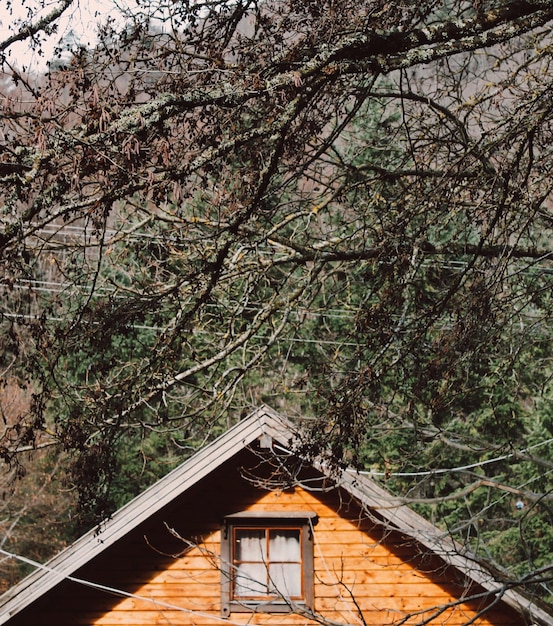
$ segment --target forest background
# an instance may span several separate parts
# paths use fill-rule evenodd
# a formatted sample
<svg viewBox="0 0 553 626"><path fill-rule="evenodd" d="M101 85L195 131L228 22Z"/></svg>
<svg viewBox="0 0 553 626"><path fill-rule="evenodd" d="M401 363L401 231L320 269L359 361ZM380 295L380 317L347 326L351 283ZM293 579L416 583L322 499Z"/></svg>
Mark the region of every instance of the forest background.
<svg viewBox="0 0 553 626"><path fill-rule="evenodd" d="M246 0L204 2L147 0L115 7L110 16L99 16L94 44L81 40L78 31L58 31L65 16L79 17L79 1L2 3L11 29L1 43L0 226L1 549L42 561L263 402L295 419L303 434L296 443L304 455L323 455L338 468L346 463L367 472L528 592L553 601L553 412L551 375L553 170L552 9L550 1L452 1ZM1 585L8 586L24 572L16 558L0 559ZM16 49L22 42L46 62L39 72L18 62Z"/></svg>

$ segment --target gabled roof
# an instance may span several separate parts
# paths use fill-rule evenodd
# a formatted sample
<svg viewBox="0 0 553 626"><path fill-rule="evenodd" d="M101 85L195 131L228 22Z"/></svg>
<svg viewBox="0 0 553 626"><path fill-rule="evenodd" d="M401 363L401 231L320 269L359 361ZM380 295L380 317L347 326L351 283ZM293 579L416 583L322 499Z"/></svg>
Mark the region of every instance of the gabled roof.
<svg viewBox="0 0 553 626"><path fill-rule="evenodd" d="M100 527L90 531L52 559L43 567L35 571L0 597L0 625L5 623L92 560L199 482L224 463L262 437L287 447L297 433L294 424L264 405L230 429L120 509ZM488 591L494 593L510 606L542 626L553 626L553 614L512 588L508 581L500 580L457 544L445 533L425 520L373 481L352 471L345 470L339 477L332 476L336 485L344 489L369 512L377 515L380 523L413 539ZM321 463L316 467L323 475L329 473Z"/></svg>

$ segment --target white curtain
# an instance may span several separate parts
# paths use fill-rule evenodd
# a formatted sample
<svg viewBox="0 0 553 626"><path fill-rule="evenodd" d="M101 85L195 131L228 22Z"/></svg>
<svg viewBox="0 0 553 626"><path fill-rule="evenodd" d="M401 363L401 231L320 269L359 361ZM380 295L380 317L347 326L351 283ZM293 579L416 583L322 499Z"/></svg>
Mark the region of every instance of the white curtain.
<svg viewBox="0 0 553 626"><path fill-rule="evenodd" d="M235 560L236 576L234 584L234 597L247 599L271 596L298 598L302 597L301 555L300 529L264 529L235 529Z"/></svg>
<svg viewBox="0 0 553 626"><path fill-rule="evenodd" d="M269 549L270 561L269 571L271 592L285 597L298 598L302 596L301 565L300 531L296 529L276 529L270 531Z"/></svg>
<svg viewBox="0 0 553 626"><path fill-rule="evenodd" d="M267 556L267 552L266 529L237 529L235 536L235 549L236 575L234 587L234 597L252 598L267 595Z"/></svg>

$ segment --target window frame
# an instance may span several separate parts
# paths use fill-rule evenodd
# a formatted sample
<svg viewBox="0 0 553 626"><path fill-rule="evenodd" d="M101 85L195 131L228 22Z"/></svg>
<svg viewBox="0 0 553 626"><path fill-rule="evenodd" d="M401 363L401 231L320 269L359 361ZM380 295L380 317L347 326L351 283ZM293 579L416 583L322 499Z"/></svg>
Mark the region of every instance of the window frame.
<svg viewBox="0 0 553 626"><path fill-rule="evenodd" d="M221 527L221 614L226 618L233 612L257 612L288 613L293 611L293 605L299 605L309 609L313 609L314 583L314 556L313 527L319 522L316 513L310 511L304 512L243 512L226 516ZM282 529L298 529L300 534L301 581L302 593L301 598L263 597L250 599L233 597L233 584L236 571L235 546L236 530L251 530L263 529L267 531Z"/></svg>

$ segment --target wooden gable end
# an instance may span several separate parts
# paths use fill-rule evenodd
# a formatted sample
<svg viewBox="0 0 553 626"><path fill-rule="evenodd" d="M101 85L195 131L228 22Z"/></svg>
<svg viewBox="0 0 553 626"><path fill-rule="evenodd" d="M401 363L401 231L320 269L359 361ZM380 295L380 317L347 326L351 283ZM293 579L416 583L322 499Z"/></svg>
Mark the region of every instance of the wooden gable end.
<svg viewBox="0 0 553 626"><path fill-rule="evenodd" d="M337 490L326 491L324 480L314 472L304 477L306 488L266 489L282 481L274 465L264 466L257 455L244 451L224 464L74 574L75 578L103 586L97 589L71 580L64 581L11 620L13 626L34 625L84 625L203 624L306 625L324 622L370 626L398 624L446 624L453 626L471 623L487 626L511 626L524 624L519 615L500 602L486 614L479 615L491 602L482 591L436 557L425 553L411 540L394 531L389 531L372 516L365 514L348 494ZM260 514L304 511L316 514L318 522L314 528L314 611L321 618L316 621L307 614L279 613L232 613L225 619L221 613L221 527L225 517L243 511ZM258 484L243 478L244 471L260 479ZM123 591L126 597L116 594L115 590Z"/></svg>

